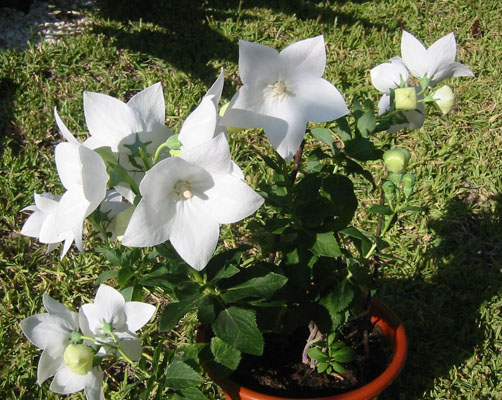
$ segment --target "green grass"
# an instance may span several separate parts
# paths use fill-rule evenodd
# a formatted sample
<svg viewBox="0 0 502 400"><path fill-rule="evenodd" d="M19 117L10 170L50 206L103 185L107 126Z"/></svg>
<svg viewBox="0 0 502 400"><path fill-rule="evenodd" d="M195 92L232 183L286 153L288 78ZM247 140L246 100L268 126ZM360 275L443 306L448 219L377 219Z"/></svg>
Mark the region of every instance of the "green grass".
<svg viewBox="0 0 502 400"><path fill-rule="evenodd" d="M82 106L82 90L105 92L124 100L151 83L162 81L167 108L167 124L176 131L224 66L227 73L223 98L228 101L238 86L238 39L250 40L281 48L299 39L324 34L328 52L327 78L337 85L348 100L367 93L376 101L378 96L369 79L369 69L399 53L401 29L407 29L428 44L454 30L458 45L457 60L474 69L477 78L459 78L448 81L458 96L458 107L447 116L431 115L420 130L400 133L393 140L413 151L412 168L418 178L417 197L427 213L411 217L390 232L394 253L408 263L393 262L383 268L379 296L396 310L406 326L411 345L406 366L396 383L382 395L382 399L502 399L502 192L502 110L502 65L502 33L498 0L411 1L244 1L239 9L237 1L206 1L182 8L167 0L145 9L140 0L119 8L117 0L102 1L101 12L91 11L92 26L82 35L68 38L58 44L31 46L26 51L1 50L0 55L0 258L0 397L10 399L52 399L47 383L40 387L35 384L39 350L29 344L19 330L19 320L42 311L41 296L45 290L58 300L76 308L94 296L96 278L107 263L97 255L73 252L60 262L58 252L47 254L43 246L18 234L26 217L20 210L33 202L33 191L62 193L54 163L54 145L61 140L51 110L56 107L71 131L83 138L86 134ZM256 185L262 172L252 154L268 146L262 137L249 138L237 133L230 138L233 155ZM370 230L376 222L365 214L369 201L360 204L357 223ZM190 335L189 325L169 338L173 346ZM114 399L126 398L119 389L107 397ZM207 382L207 393L217 396L215 387ZM109 378L107 383L116 390L121 385ZM82 392L69 398L84 399ZM231 241L230 229L223 234ZM148 331L156 331L153 323Z"/></svg>

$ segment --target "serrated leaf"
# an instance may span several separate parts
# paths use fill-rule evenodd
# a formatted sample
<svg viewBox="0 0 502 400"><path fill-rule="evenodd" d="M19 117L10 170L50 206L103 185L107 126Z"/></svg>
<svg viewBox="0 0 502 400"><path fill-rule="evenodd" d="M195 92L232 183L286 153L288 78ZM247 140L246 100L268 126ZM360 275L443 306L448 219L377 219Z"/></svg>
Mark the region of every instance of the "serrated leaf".
<svg viewBox="0 0 502 400"><path fill-rule="evenodd" d="M342 253L338 243L335 238L333 232L327 232L323 233L318 233L314 244L311 249L313 254L319 257L338 257L342 255Z"/></svg>
<svg viewBox="0 0 502 400"><path fill-rule="evenodd" d="M175 393L172 398L172 400L209 400L199 389L193 388L189 388L181 390L180 390Z"/></svg>
<svg viewBox="0 0 502 400"><path fill-rule="evenodd" d="M165 376L165 385L172 388L177 389L183 389L195 387L203 382L203 378L195 371L188 365L181 361L176 360L171 363L168 367Z"/></svg>
<svg viewBox="0 0 502 400"><path fill-rule="evenodd" d="M231 370L235 370L238 366L240 362L241 358L241 352L227 343L222 340L218 337L214 337L211 339L210 348L212 353L215 361L223 365Z"/></svg>
<svg viewBox="0 0 502 400"><path fill-rule="evenodd" d="M256 324L256 316L254 311L233 306L220 312L215 322L212 327L215 335L239 350L254 355L262 355L263 351L264 343L263 337Z"/></svg>

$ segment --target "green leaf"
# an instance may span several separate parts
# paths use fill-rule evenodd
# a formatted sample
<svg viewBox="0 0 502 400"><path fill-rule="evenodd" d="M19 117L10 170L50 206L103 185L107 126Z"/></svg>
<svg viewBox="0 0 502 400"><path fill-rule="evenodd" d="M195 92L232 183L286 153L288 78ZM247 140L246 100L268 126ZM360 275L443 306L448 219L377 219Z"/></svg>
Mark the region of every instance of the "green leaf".
<svg viewBox="0 0 502 400"><path fill-rule="evenodd" d="M340 364L332 360L331 365L336 372L341 374L345 373L345 368Z"/></svg>
<svg viewBox="0 0 502 400"><path fill-rule="evenodd" d="M220 312L213 326L214 333L223 340L239 350L254 355L262 355L264 345L264 341L256 323L256 316L254 311L236 307L233 306Z"/></svg>
<svg viewBox="0 0 502 400"><path fill-rule="evenodd" d="M310 358L316 361L321 362L327 362L328 358L328 356L326 353L322 352L322 350L317 347L312 347L308 350L308 354Z"/></svg>
<svg viewBox="0 0 502 400"><path fill-rule="evenodd" d="M331 131L329 129L325 128L315 128L311 130L312 135L318 140L329 145L331 149L335 154L336 150L334 146L334 142Z"/></svg>
<svg viewBox="0 0 502 400"><path fill-rule="evenodd" d="M317 256L334 257L338 257L342 255L342 253L338 243L334 236L334 232L326 232L324 233L318 233L316 236L316 240L314 244L311 249L312 253Z"/></svg>
<svg viewBox="0 0 502 400"><path fill-rule="evenodd" d="M129 267L122 267L118 272L118 274L117 279L120 286L125 286L125 285L134 274L135 272L133 268Z"/></svg>
<svg viewBox="0 0 502 400"><path fill-rule="evenodd" d="M358 137L349 141L345 142L345 153L350 157L361 161L376 160L381 158L381 151L376 151L372 142L368 138L362 137Z"/></svg>
<svg viewBox="0 0 502 400"><path fill-rule="evenodd" d="M178 391L173 395L172 400L209 400L199 389L195 388L188 388Z"/></svg>
<svg viewBox="0 0 502 400"><path fill-rule="evenodd" d="M194 387L202 383L203 379L200 375L189 366L181 361L173 361L168 367L166 372L165 385L172 388L177 389L184 389Z"/></svg>
<svg viewBox="0 0 502 400"><path fill-rule="evenodd" d="M424 212L425 210L424 208L417 206L407 206L399 209L401 210L399 211L409 211L420 212Z"/></svg>
<svg viewBox="0 0 502 400"><path fill-rule="evenodd" d="M199 299L195 298L191 298L183 301L175 302L167 304L162 311L160 318L159 330L162 332L169 331L173 329L182 317L190 311L194 309L196 304Z"/></svg>
<svg viewBox="0 0 502 400"><path fill-rule="evenodd" d="M110 279L117 277L118 273L118 270L109 270L101 273L98 277L95 282L96 285L98 285Z"/></svg>
<svg viewBox="0 0 502 400"><path fill-rule="evenodd" d="M363 137L366 137L374 132L376 125L376 119L373 111L366 111L358 118L357 123L357 128Z"/></svg>
<svg viewBox="0 0 502 400"><path fill-rule="evenodd" d="M247 281L229 288L220 296L226 302L233 302L248 297L262 297L267 298L269 297L286 283L287 278L279 274L270 272L264 276L252 278Z"/></svg>
<svg viewBox="0 0 502 400"><path fill-rule="evenodd" d="M390 215L392 214L392 210L387 206L381 205L372 205L368 211L368 212L373 213L377 213L386 215Z"/></svg>
<svg viewBox="0 0 502 400"><path fill-rule="evenodd" d="M235 370L238 366L240 362L241 358L241 352L227 343L222 340L218 337L214 337L211 339L210 348L212 353L215 361L219 363L232 370Z"/></svg>
<svg viewBox="0 0 502 400"><path fill-rule="evenodd" d="M352 136L350 126L345 116L340 118L336 120L338 126L335 130L338 134L344 143L352 139Z"/></svg>
<svg viewBox="0 0 502 400"><path fill-rule="evenodd" d="M331 355L334 360L341 363L346 363L355 360L356 356L356 355L353 349L347 346L345 346L340 349L336 351Z"/></svg>

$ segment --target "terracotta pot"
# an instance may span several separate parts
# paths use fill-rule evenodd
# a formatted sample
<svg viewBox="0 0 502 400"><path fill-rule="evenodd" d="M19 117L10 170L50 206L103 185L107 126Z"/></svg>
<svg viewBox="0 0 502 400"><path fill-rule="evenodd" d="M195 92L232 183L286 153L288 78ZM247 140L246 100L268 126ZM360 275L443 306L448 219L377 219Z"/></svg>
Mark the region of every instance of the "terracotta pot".
<svg viewBox="0 0 502 400"><path fill-rule="evenodd" d="M393 355L392 360L384 372L372 381L365 385L357 389L345 393L329 396L312 398L318 400L365 400L376 399L377 395L390 385L400 372L405 362L407 353L407 339L404 327L391 309L378 299L372 298L371 302L370 311L372 316L371 320L379 326L393 346ZM209 372L209 376L221 387L225 394L227 400L284 400L288 398L264 394L239 385L239 384L227 378L219 378L213 377ZM309 398L301 398L305 400Z"/></svg>

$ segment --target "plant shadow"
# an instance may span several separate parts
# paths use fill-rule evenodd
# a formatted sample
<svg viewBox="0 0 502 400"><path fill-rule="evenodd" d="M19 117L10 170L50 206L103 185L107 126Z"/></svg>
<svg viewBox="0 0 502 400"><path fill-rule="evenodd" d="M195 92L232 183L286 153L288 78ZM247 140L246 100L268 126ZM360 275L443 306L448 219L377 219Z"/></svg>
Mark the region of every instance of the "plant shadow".
<svg viewBox="0 0 502 400"><path fill-rule="evenodd" d="M238 63L238 44L234 34L230 32L225 34L217 31L210 26L208 19L219 21L232 20L236 26L258 18L245 11L255 8L262 8L295 16L302 20L314 20L331 28L334 21L348 25L359 23L366 28L395 29L400 25L397 21L394 27L372 23L352 13L335 12L329 7L331 2L323 0L306 1L302 0L251 0L247 1L227 0L202 0L179 3L173 0L131 0L126 3L120 0L99 0L99 13L102 18L113 22L104 26L95 24L94 31L113 39L117 47L131 50L161 59L176 68L200 80L209 86L218 73L217 68L211 66L211 61L220 60Z"/></svg>
<svg viewBox="0 0 502 400"><path fill-rule="evenodd" d="M1 156L8 145L16 154L22 146L22 137L17 132L13 120L13 102L15 97L17 86L11 79L5 78L0 78L0 154Z"/></svg>
<svg viewBox="0 0 502 400"><path fill-rule="evenodd" d="M437 270L432 279L425 280L422 276L425 271L418 271L413 278L389 279L381 281L381 298L391 306L400 317L406 329L409 341L408 360L398 380L379 399L424 399L424 394L434 388L436 379L448 377L449 371L471 357L486 340L485 327L482 323L482 305L502 293L501 257L502 253L502 194L490 199L495 202L495 212L478 210L474 197L457 198L449 203L443 218L429 222L429 227L435 234L435 245L423 253L424 269L433 264L437 265ZM495 374L492 378L497 381Z"/></svg>

